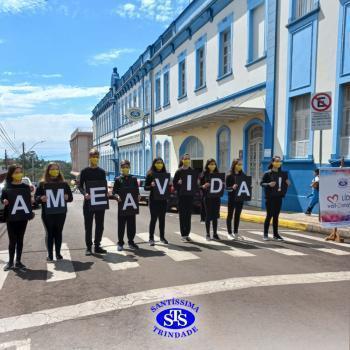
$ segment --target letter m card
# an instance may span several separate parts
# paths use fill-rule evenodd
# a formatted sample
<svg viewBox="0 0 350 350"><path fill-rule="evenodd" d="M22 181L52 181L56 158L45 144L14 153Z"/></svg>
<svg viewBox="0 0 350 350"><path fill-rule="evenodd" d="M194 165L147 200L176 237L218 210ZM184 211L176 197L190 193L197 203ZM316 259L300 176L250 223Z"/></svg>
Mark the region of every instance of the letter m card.
<svg viewBox="0 0 350 350"><path fill-rule="evenodd" d="M44 203L45 207L45 213L50 215L53 214L63 214L67 212L67 204L64 198L65 192L65 187L63 183L49 183L45 184L45 191L47 199L46 203Z"/></svg>

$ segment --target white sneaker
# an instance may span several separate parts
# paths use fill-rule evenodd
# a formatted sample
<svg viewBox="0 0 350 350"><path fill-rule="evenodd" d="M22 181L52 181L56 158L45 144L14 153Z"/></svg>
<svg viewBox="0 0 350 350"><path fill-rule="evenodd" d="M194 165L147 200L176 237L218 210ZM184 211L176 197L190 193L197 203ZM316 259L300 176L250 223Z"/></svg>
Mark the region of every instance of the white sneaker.
<svg viewBox="0 0 350 350"><path fill-rule="evenodd" d="M268 236L264 236L263 239L265 241L269 241L269 237Z"/></svg>
<svg viewBox="0 0 350 350"><path fill-rule="evenodd" d="M227 238L230 239L235 239L235 236L233 234L227 233Z"/></svg>
<svg viewBox="0 0 350 350"><path fill-rule="evenodd" d="M240 233L235 233L235 239L238 240L244 240L244 237L239 234Z"/></svg>
<svg viewBox="0 0 350 350"><path fill-rule="evenodd" d="M187 242L187 241L186 237L181 237L181 241L183 242Z"/></svg>

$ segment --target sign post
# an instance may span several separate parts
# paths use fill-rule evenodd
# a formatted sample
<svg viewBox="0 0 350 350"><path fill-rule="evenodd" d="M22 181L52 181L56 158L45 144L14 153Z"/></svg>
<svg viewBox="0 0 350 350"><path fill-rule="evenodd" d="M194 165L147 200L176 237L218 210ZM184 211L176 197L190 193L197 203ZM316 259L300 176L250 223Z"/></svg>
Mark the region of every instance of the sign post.
<svg viewBox="0 0 350 350"><path fill-rule="evenodd" d="M312 95L311 100L311 128L313 131L318 130L320 131L320 146L319 148L320 156L319 160L321 168L322 164L322 152L323 134L323 130L327 130L331 129L332 125L332 92L324 92L322 93L317 93Z"/></svg>

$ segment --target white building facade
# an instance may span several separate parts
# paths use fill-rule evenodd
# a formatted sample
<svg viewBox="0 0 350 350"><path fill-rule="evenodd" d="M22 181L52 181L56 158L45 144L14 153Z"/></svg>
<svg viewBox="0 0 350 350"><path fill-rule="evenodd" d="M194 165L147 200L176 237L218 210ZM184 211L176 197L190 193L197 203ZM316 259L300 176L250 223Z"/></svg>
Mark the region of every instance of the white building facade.
<svg viewBox="0 0 350 350"><path fill-rule="evenodd" d="M253 177L253 197L252 205L263 206L262 192L259 184L262 174L274 154L284 158L284 169L288 171L292 184L284 204L284 209L299 211L305 210L313 170L319 166L319 133L311 131L310 100L313 93L331 91L333 96L332 129L323 133L322 166L337 165L341 156L350 159L350 0L194 0L160 37L155 43L149 46L139 59L118 82L112 91L115 98L113 139L118 147L114 161L123 158L131 160L134 174L144 176L154 156L162 156L170 172L175 173L181 154L190 153L194 168L202 169L208 158L215 158L221 171L228 172L233 158L243 158L245 172ZM126 118L126 110L131 107L140 107L146 115L142 121L132 122ZM100 135L100 129L96 125L96 135ZM94 114L94 121L100 118ZM103 143L95 142L98 147Z"/></svg>

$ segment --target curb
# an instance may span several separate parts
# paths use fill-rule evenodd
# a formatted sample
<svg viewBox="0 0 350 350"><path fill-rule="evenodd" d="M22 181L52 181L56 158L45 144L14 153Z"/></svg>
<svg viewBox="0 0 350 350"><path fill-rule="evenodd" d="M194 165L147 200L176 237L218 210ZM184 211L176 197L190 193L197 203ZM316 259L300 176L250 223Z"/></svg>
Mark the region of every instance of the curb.
<svg viewBox="0 0 350 350"><path fill-rule="evenodd" d="M333 231L330 229L321 227L320 225L311 224L285 219L279 218L279 226L282 227L300 231L304 231L325 234L323 235L328 235ZM263 224L265 220L265 216L249 214L241 213L241 220L246 222L250 222L259 224ZM346 230L339 229L339 232L343 238L350 238L350 231ZM220 218L226 219L228 213L220 211Z"/></svg>

